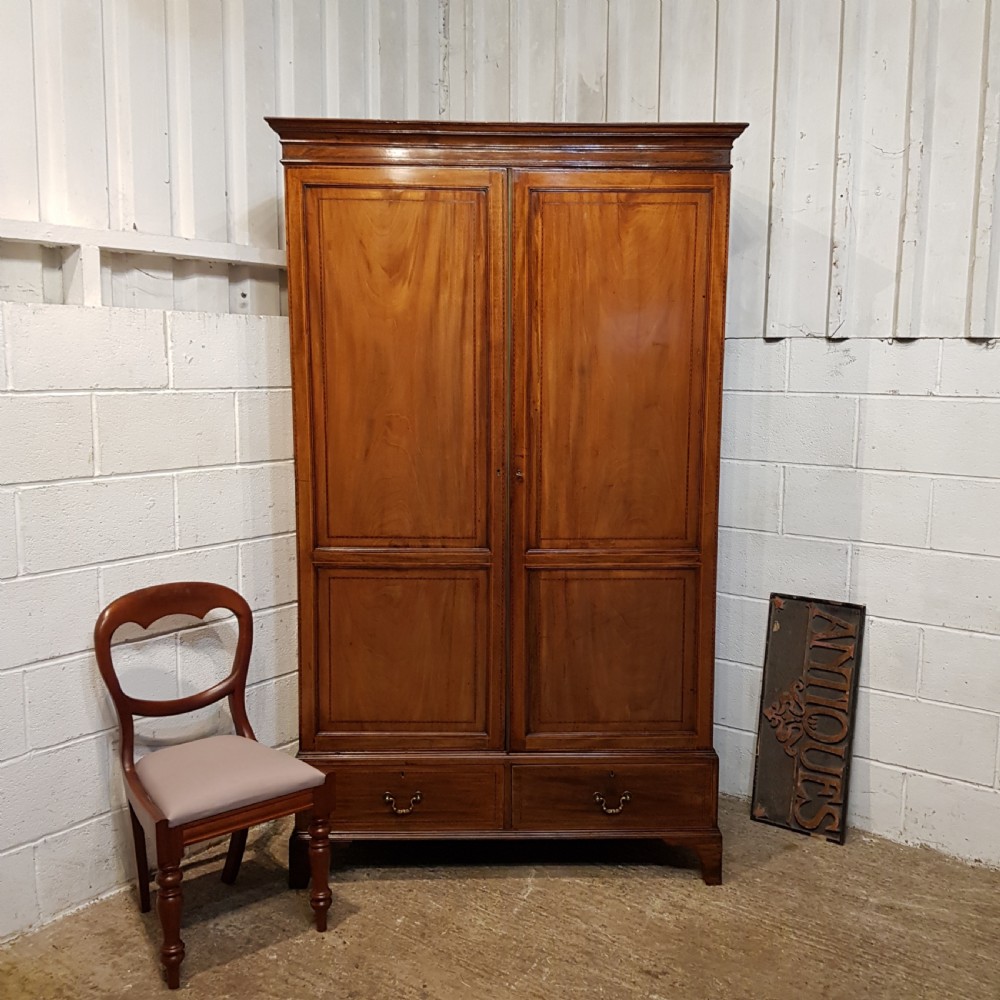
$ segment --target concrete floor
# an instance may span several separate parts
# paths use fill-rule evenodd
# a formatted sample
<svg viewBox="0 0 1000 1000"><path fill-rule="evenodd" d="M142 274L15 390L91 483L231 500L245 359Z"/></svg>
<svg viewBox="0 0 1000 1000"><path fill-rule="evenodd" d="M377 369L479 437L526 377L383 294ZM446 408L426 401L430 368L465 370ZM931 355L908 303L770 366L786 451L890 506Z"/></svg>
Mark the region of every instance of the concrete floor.
<svg viewBox="0 0 1000 1000"><path fill-rule="evenodd" d="M1000 872L967 867L926 849L906 848L854 832L843 848L748 821L745 804L724 803L722 821L726 842L724 886L706 888L686 857L653 844L352 845L335 875L331 930L322 937L312 929L306 895L283 889L284 830L269 830L249 852L236 887L218 882L223 853L217 848L187 866L184 932L187 949L178 996L256 1000L323 997L333 1000L587 1000L763 998L777 1000L1000 998ZM139 914L132 891L107 899L0 949L0 996L7 1000L92 997L117 998L169 995L159 975L157 919Z"/></svg>

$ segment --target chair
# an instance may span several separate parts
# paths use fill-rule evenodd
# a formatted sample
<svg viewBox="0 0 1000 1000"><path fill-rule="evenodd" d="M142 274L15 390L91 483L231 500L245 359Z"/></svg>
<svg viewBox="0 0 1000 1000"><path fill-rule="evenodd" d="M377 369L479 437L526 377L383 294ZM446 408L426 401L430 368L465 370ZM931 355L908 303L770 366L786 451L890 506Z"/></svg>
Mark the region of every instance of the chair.
<svg viewBox="0 0 1000 1000"><path fill-rule="evenodd" d="M146 854L146 829L155 837L157 868L157 909L163 932L161 955L168 987L178 989L185 947L180 935L182 901L180 861L187 845L230 833L231 837L221 880L232 885L240 868L249 826L295 812L311 815L307 838L294 836L290 844L289 880L292 887L304 887L311 869L310 902L318 931L325 931L331 899L329 884L329 817L332 804L332 779L308 764L257 743L246 713L245 692L252 642L252 612L242 596L222 585L189 582L153 586L121 596L104 609L96 623L94 637L98 667L114 703L121 729L121 757L134 841L141 912L150 911L149 869ZM238 640L232 669L227 677L203 692L170 700L134 698L123 691L112 662L111 639L121 625L131 622L145 628L164 616L180 614L203 618L216 607L230 610L238 621ZM237 735L217 735L159 749L135 761L133 716L174 716L220 701L227 696Z"/></svg>

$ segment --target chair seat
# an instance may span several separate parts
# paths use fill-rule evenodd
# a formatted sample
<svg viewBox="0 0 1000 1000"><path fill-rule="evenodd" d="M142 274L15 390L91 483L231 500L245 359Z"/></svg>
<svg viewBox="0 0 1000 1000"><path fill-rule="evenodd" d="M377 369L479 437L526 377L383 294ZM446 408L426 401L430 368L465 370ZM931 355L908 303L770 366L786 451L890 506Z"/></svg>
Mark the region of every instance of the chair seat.
<svg viewBox="0 0 1000 1000"><path fill-rule="evenodd" d="M144 756L135 765L140 780L150 797L162 811L171 827L321 785L326 778L323 772L282 752L264 746L254 740L235 735L218 735L155 751Z"/></svg>

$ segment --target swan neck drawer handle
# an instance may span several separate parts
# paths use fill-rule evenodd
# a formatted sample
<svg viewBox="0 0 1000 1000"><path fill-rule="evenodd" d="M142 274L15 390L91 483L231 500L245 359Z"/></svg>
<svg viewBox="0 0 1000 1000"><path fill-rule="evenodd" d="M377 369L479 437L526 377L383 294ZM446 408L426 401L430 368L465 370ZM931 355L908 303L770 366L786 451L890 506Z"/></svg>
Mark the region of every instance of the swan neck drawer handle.
<svg viewBox="0 0 1000 1000"><path fill-rule="evenodd" d="M383 800L389 807L392 813L400 816L407 815L413 812L415 807L422 801L422 794L418 789L410 799L410 803L408 807L401 808L396 806L395 802L395 798L390 792L386 791L383 796Z"/></svg>
<svg viewBox="0 0 1000 1000"><path fill-rule="evenodd" d="M594 800L606 815L615 815L620 814L631 800L631 796L629 791L624 791L620 797L619 804L616 808L608 806L604 797L598 791L593 794Z"/></svg>

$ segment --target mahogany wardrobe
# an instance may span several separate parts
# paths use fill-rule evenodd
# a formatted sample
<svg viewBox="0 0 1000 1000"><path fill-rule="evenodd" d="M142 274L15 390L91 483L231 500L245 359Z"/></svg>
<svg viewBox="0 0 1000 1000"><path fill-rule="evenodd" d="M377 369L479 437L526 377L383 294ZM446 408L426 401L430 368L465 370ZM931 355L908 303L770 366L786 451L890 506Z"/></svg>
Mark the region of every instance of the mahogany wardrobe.
<svg viewBox="0 0 1000 1000"><path fill-rule="evenodd" d="M282 144L285 171L296 475L300 645L300 757L336 776L332 838L654 837L696 851L706 883L720 882L722 846L717 821L718 760L712 741L714 625L721 392L731 147L743 124L548 125L271 119Z"/></svg>

